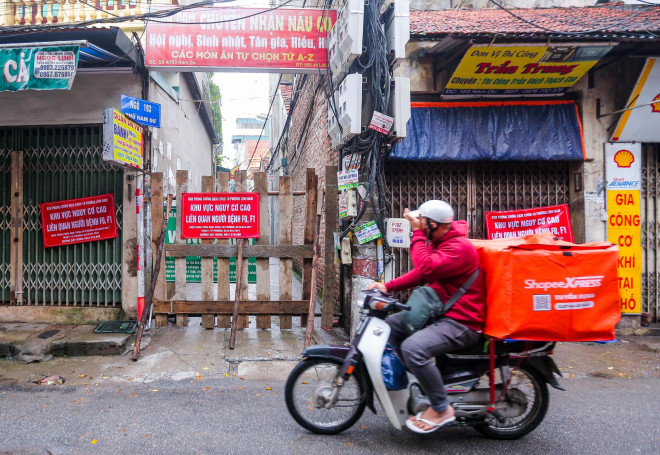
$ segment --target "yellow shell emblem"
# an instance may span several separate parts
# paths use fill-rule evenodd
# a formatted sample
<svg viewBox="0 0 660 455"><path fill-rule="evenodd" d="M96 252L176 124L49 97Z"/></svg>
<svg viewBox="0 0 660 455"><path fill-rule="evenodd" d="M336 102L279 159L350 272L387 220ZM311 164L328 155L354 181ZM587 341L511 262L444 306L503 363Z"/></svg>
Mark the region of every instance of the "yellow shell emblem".
<svg viewBox="0 0 660 455"><path fill-rule="evenodd" d="M618 167L625 168L629 168L634 161L634 155L628 150L623 149L617 152L614 156L614 160Z"/></svg>

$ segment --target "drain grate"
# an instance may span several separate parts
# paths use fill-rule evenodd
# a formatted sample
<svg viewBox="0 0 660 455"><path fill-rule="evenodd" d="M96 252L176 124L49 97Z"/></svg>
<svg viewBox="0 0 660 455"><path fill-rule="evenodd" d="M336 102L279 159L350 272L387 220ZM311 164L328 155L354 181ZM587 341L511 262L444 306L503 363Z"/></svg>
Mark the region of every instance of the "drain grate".
<svg viewBox="0 0 660 455"><path fill-rule="evenodd" d="M94 329L94 333L120 333L131 334L135 329L137 325L137 321L105 321L100 324Z"/></svg>

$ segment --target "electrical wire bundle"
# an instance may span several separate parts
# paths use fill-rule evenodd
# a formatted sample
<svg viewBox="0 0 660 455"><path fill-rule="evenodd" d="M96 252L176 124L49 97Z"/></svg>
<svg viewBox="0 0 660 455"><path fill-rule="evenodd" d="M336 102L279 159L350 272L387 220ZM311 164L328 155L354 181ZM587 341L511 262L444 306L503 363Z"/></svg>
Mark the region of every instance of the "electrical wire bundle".
<svg viewBox="0 0 660 455"><path fill-rule="evenodd" d="M391 147L386 136L371 129L367 129L349 141L340 151L339 162L343 163L343 156L352 155L353 162L356 154L360 157L360 181L367 181L367 188L357 215L342 232L340 238L344 238L348 232L356 227L370 206L379 231L385 232L385 221L390 212L386 196L386 186L384 174L384 161ZM365 2L365 16L363 43L364 47L363 54L352 63L349 73L360 73L367 81L367 89L363 94L364 106L370 106L368 120L372 118L374 111L386 113L390 102L391 72L389 63L387 42L379 16L380 2ZM389 248L385 242L388 253ZM334 104L334 98L330 102Z"/></svg>

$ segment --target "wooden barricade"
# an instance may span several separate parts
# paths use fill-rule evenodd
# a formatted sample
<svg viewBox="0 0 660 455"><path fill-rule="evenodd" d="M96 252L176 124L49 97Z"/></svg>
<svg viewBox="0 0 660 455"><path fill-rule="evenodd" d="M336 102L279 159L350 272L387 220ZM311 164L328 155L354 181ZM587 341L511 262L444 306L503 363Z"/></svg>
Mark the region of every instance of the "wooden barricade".
<svg viewBox="0 0 660 455"><path fill-rule="evenodd" d="M280 329L292 329L292 315L301 315L301 325L305 327L310 306L314 233L314 221L317 213L318 195L318 178L312 169L307 169L306 191L293 192L291 176L280 176L280 192L268 191L266 173L256 173L253 180L255 192L260 193L260 238L252 245L247 243L242 247L243 265L240 282L235 284L242 289L236 328L248 328L248 316L256 315L256 326L263 329L271 327L271 317L278 316ZM213 328L217 319L217 328L229 328L234 304L230 297L229 258L237 257L238 245L230 243L229 239L204 240L199 244L184 244L180 237L181 221L181 209L177 213L177 227L176 244L166 246L166 255L176 258L176 281L174 297L168 300L163 298L154 300L153 311L156 316L156 326L167 326L167 315L176 314L177 326L186 326L189 313L202 315L203 328ZM198 302L188 299L185 292L186 280L185 265L187 256L200 256L202 261L202 298ZM293 245L293 196L305 196L305 216L304 245ZM279 245L270 245L269 196L279 196ZM303 259L303 291L301 300L292 300L293 261L296 257ZM257 273L256 300L248 300L248 258L256 258ZM279 300L273 300L270 275L270 258L279 258ZM177 201L181 201L187 186L187 171L177 171ZM215 192L227 192L229 188L229 173L222 172L217 175ZM248 184L245 171L236 174L236 191L247 191ZM202 177L202 192L214 191L212 177ZM213 296L213 258L217 258L217 300Z"/></svg>

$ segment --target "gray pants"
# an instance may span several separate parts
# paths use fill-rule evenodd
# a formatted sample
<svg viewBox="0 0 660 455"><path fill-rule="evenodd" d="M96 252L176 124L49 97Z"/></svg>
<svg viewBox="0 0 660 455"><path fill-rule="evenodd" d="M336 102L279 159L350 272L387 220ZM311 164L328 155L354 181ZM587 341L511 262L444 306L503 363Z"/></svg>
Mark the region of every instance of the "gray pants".
<svg viewBox="0 0 660 455"><path fill-rule="evenodd" d="M386 321L392 329L389 342L397 351L408 369L418 380L430 400L431 406L436 412L442 413L447 409L449 402L442 377L437 367L434 363L434 357L452 352L475 343L479 340L480 334L476 331L448 318L444 318L407 337L407 331L401 320L401 312L387 317Z"/></svg>

